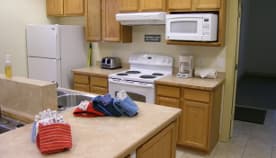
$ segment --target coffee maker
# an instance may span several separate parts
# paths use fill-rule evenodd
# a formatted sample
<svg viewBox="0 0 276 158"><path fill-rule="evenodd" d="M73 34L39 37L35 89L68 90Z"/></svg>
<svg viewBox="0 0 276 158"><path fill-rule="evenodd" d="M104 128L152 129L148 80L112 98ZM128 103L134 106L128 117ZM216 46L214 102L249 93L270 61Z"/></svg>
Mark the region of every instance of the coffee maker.
<svg viewBox="0 0 276 158"><path fill-rule="evenodd" d="M194 56L179 56L179 71L176 76L180 78L188 78L193 77L194 64L193 57Z"/></svg>

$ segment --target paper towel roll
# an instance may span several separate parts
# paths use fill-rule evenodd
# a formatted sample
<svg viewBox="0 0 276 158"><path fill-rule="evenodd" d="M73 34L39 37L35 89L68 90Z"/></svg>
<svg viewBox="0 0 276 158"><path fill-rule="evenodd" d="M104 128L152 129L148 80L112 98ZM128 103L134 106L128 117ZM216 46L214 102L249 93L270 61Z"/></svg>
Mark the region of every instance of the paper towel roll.
<svg viewBox="0 0 276 158"><path fill-rule="evenodd" d="M215 69L207 68L198 68L196 69L195 70L195 76L198 77L205 78L209 78L213 79L217 78L217 71Z"/></svg>

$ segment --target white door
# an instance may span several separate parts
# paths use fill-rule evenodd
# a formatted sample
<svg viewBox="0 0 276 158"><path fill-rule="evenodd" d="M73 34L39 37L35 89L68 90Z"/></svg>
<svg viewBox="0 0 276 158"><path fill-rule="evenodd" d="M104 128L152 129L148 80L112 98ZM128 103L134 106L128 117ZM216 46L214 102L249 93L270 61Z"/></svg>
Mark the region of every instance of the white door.
<svg viewBox="0 0 276 158"><path fill-rule="evenodd" d="M29 57L42 57L46 58L59 59L60 57L59 53L58 34L58 25L27 25L26 33L27 43L27 52Z"/></svg>
<svg viewBox="0 0 276 158"><path fill-rule="evenodd" d="M34 79L46 81L57 82L60 86L62 83L61 84L60 73L61 75L60 68L60 60L43 58L28 57L28 77L32 79Z"/></svg>

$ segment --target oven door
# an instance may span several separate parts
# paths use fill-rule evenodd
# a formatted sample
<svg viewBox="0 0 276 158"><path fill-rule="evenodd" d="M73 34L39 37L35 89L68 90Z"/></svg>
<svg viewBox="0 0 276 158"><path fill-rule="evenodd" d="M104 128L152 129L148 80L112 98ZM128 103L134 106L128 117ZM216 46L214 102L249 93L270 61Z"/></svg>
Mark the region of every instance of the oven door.
<svg viewBox="0 0 276 158"><path fill-rule="evenodd" d="M168 18L166 21L166 39L169 40L180 40L197 41L201 41L202 39L202 18L198 17L177 17L175 18Z"/></svg>
<svg viewBox="0 0 276 158"><path fill-rule="evenodd" d="M125 81L117 81L113 79L109 79L109 93L114 97L115 97L117 92L121 90L125 90L130 98L131 98L136 101L151 103L154 103L155 101L155 97L154 84L144 84L137 82L130 82L132 83Z"/></svg>

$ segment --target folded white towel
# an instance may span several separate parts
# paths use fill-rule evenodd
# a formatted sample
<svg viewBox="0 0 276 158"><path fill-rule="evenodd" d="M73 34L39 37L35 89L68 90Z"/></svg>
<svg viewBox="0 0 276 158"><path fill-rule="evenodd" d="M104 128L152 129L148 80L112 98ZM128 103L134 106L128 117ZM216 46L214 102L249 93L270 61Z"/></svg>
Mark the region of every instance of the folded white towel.
<svg viewBox="0 0 276 158"><path fill-rule="evenodd" d="M217 71L215 69L207 68L196 68L195 71L195 76L203 78L210 78L214 79L217 78Z"/></svg>

